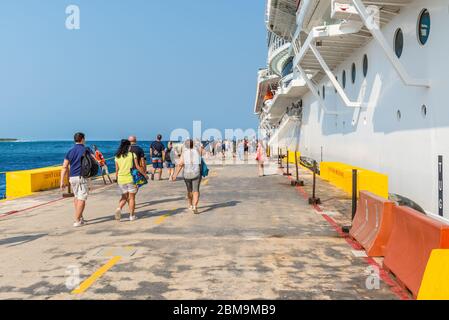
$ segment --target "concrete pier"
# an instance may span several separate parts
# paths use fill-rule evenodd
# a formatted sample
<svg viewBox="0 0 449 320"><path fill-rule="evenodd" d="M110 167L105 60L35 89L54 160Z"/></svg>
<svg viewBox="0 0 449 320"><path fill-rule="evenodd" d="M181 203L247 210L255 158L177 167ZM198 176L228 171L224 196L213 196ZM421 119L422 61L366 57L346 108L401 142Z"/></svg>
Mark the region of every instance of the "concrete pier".
<svg viewBox="0 0 449 320"><path fill-rule="evenodd" d="M305 195L310 187L310 173L300 170L307 186L301 192L291 186L287 178L279 174L258 178L256 165L230 165L226 166L212 166L210 176L203 181L199 216L192 214L186 207L184 182L153 181L139 192L137 209L138 221L128 222L126 213L119 224L113 216L119 197L116 185L100 188L94 183L95 190L89 198L85 215L89 225L74 229L72 199L60 200L57 191L33 198L0 203L0 299L399 299L395 289L381 280L378 288L370 277L373 268L348 243L319 212L309 205ZM349 223L350 203L343 193L320 181L318 188L325 212L337 223Z"/></svg>

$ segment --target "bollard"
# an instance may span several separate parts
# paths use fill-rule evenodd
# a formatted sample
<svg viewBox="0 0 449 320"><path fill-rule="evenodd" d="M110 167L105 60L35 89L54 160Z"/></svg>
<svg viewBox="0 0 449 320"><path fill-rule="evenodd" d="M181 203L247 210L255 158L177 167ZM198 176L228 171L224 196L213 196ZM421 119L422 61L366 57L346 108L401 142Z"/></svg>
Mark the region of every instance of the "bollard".
<svg viewBox="0 0 449 320"><path fill-rule="evenodd" d="M74 195L71 189L71 185L69 181L68 185L67 190L68 188L67 193L63 193L63 198L69 198L74 197Z"/></svg>
<svg viewBox="0 0 449 320"><path fill-rule="evenodd" d="M287 150L287 157L286 155L287 159L287 172L282 175L286 176L291 176L291 173L289 171L289 150Z"/></svg>
<svg viewBox="0 0 449 320"><path fill-rule="evenodd" d="M313 197L309 198L309 204L314 205L322 204L320 198L316 198L316 182L317 164L315 160L313 162L313 189L312 196Z"/></svg>
<svg viewBox="0 0 449 320"><path fill-rule="evenodd" d="M294 186L304 186L304 181L300 180L299 179L299 167L297 154L295 152L295 159L296 175L296 179L295 181L291 181L291 185Z"/></svg>
<svg viewBox="0 0 449 320"><path fill-rule="evenodd" d="M283 164L283 157L282 150L283 149L279 148L279 167L280 169L284 169Z"/></svg>
<svg viewBox="0 0 449 320"><path fill-rule="evenodd" d="M358 188L357 183L358 177L358 173L357 169L353 169L352 172L352 220L350 221L353 221L357 212L357 205L358 197L357 191ZM351 228L352 228L352 224L351 226L343 226L341 230L345 233L349 233Z"/></svg>
<svg viewBox="0 0 449 320"><path fill-rule="evenodd" d="M280 149L278 146L278 151L277 156L278 154L278 166L280 169L280 165L281 161L280 158L281 160L280 156L281 157L280 153Z"/></svg>

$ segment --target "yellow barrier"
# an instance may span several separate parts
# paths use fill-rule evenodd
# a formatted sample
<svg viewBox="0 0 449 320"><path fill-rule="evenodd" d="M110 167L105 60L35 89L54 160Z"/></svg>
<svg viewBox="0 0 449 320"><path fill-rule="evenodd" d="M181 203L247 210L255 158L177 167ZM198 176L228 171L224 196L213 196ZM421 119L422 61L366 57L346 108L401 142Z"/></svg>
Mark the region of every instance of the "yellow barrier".
<svg viewBox="0 0 449 320"><path fill-rule="evenodd" d="M358 178L357 182L358 188L358 192L362 190L368 191L386 199L389 197L388 186L388 176L377 172L337 162L322 162L320 165L320 174L321 178L328 181L335 186L344 190L347 194L352 194L352 169L358 169Z"/></svg>
<svg viewBox="0 0 449 320"><path fill-rule="evenodd" d="M60 177L62 166L58 167L52 167L37 169L20 171L8 172L6 174L6 198L17 198L27 196L35 192L58 188L60 184Z"/></svg>
<svg viewBox="0 0 449 320"><path fill-rule="evenodd" d="M437 249L432 251L431 255L428 262L421 285L418 296L418 300L449 300L449 249Z"/></svg>
<svg viewBox="0 0 449 320"><path fill-rule="evenodd" d="M288 158L287 161L291 164L295 164L295 154L298 161L299 163L299 159L301 155L301 153L299 152L297 152L289 150L288 154Z"/></svg>

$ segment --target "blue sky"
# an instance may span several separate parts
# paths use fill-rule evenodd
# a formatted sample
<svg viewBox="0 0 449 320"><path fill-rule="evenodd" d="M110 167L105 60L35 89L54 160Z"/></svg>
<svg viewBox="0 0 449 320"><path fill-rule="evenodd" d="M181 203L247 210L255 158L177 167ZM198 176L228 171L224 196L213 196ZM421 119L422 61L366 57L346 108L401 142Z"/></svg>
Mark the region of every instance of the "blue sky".
<svg viewBox="0 0 449 320"><path fill-rule="evenodd" d="M202 120L203 128L256 128L258 119L253 115L257 70L266 64L266 37L264 25L265 0L79 0L1 0L0 5L0 104L1 116L0 137L14 137L26 139L70 139L74 131L83 130L90 139L117 139L134 133L143 139L152 139L157 132L167 135L175 128L192 129L192 120ZM66 7L71 4L79 5L81 13L81 30L66 30Z"/></svg>

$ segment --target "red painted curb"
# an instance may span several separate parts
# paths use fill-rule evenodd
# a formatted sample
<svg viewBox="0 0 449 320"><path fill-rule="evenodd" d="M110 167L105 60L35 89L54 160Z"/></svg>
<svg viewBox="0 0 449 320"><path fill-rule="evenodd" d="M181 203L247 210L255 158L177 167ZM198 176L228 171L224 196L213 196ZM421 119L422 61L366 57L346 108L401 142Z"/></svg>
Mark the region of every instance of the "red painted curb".
<svg viewBox="0 0 449 320"><path fill-rule="evenodd" d="M401 300L411 300L410 296L407 293L396 281L392 279L389 273L372 258L366 256L364 259L366 263L373 267L378 268L380 272L379 276L390 288L393 294ZM348 244L355 250L363 250L362 246L347 235L343 232L341 226L333 219L329 216L325 214L322 209L319 205L311 205L317 213L321 214L326 221L330 224L340 237L345 239ZM308 193L300 186L296 186L297 191L307 200L309 197ZM292 180L292 177L286 177L290 180Z"/></svg>

